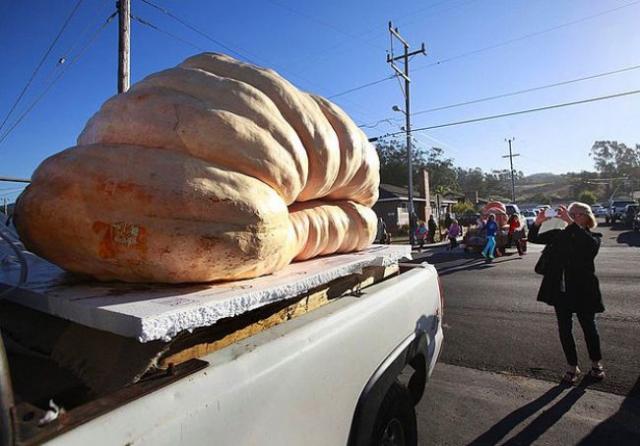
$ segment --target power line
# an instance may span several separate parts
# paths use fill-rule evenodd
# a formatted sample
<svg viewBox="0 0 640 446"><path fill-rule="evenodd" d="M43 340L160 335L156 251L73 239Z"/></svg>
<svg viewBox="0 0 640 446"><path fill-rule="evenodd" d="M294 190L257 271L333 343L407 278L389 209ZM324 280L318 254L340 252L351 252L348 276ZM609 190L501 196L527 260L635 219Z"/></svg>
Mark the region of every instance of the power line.
<svg viewBox="0 0 640 446"><path fill-rule="evenodd" d="M396 77L396 75L394 74L378 80L344 91L327 97L330 99L338 97L369 87L386 81L392 79Z"/></svg>
<svg viewBox="0 0 640 446"><path fill-rule="evenodd" d="M64 65L69 57L69 55L73 53L78 45L86 38L91 27L95 25L88 20L85 26L80 33L77 34L77 37L68 48L67 50L62 52L58 59L57 63L52 68L43 80L43 84L46 84L51 81L59 68ZM110 2L105 2L97 17L102 17L106 15L113 6Z"/></svg>
<svg viewBox="0 0 640 446"><path fill-rule="evenodd" d="M495 44L447 58L439 60L430 64L416 67L413 71L421 70L473 55L523 40L560 29L580 23L600 16L605 15L636 4L640 3L640 0L637 0L630 3L592 15L543 30L531 33ZM370 82L361 86L355 87L329 97L329 98L341 96L381 83L393 77L387 77L376 81Z"/></svg>
<svg viewBox="0 0 640 446"><path fill-rule="evenodd" d="M523 110L465 120L412 129L411 132L423 131L458 125L466 124L502 118L512 116L543 111L594 102L632 95L640 93L640 90L634 90L615 94L570 102ZM404 131L399 132L395 132L382 135L381 137L395 136L407 133Z"/></svg>
<svg viewBox="0 0 640 446"><path fill-rule="evenodd" d="M68 70L71 66L77 62L104 29L113 19L117 15L117 11L109 16L106 20L96 31L90 39L75 57L60 72L49 84L45 89L31 104L5 133L0 138L0 144L2 144L9 135L47 94L53 86Z"/></svg>
<svg viewBox="0 0 640 446"><path fill-rule="evenodd" d="M157 31L179 41L196 49L200 51L206 51L201 47L176 35L169 32L141 18L131 14L131 18L137 21L141 24Z"/></svg>
<svg viewBox="0 0 640 446"><path fill-rule="evenodd" d="M406 25L414 22L416 20L407 22L403 20L406 17L415 17L426 11L446 3L450 3L450 0L444 0L419 9L392 19L394 23L398 22L400 24ZM336 44L328 47L327 47L311 59L312 64L326 59L335 53L338 48L343 47L353 39L346 39ZM380 35L385 34L382 32L377 32L378 26L368 29L355 35L355 38L362 40L368 35L372 35L372 37L364 40L367 42L371 42ZM477 1L479 0L460 0L463 2L448 8L434 11L428 18L432 18L442 13L459 8L465 4ZM304 59L308 65L310 60L306 56L300 58L294 59L294 64ZM344 48L339 51L344 51Z"/></svg>
<svg viewBox="0 0 640 446"><path fill-rule="evenodd" d="M630 71L640 69L640 65L636 65L632 66L610 71L559 82L529 88L476 99L422 110L412 113L412 116L434 112L469 105L518 95L546 89L599 78ZM389 118L378 120L376 124L386 121L395 119L389 116ZM364 124L358 127L372 128L372 126Z"/></svg>
<svg viewBox="0 0 640 446"><path fill-rule="evenodd" d="M639 69L640 65L633 66L616 70L583 77L559 82L525 89L507 93L486 97L469 101L452 104L419 111L413 114L416 115L428 113L473 104L508 97L555 87L561 86L584 81L621 73Z"/></svg>
<svg viewBox="0 0 640 446"><path fill-rule="evenodd" d="M29 79L0 125L0 130L2 129L33 81L46 59L61 36L66 28L68 24L75 14L83 0L78 0L70 13L67 17L58 33L40 60L38 64L32 73Z"/></svg>
<svg viewBox="0 0 640 446"><path fill-rule="evenodd" d="M347 37L351 40L356 39L360 40L364 43L376 49L380 49L382 48L363 38L358 35L351 34L336 26L331 23L324 21L304 12L294 9L275 0L268 0L268 2L274 5L287 11L292 14L297 15L311 22L315 23L339 33Z"/></svg>
<svg viewBox="0 0 640 446"><path fill-rule="evenodd" d="M217 45L218 45L241 58L251 63L256 64L251 58L233 49L200 30L174 14L167 9L149 0L141 0L142 2L167 15L180 23L184 26L194 31ZM159 32L167 35L200 51L207 51L207 50L191 42L161 28L148 21L132 15L132 17L140 23L153 29ZM299 79L309 84L316 84L312 81L294 73L290 73L291 76ZM248 53L245 49L244 51Z"/></svg>
<svg viewBox="0 0 640 446"><path fill-rule="evenodd" d="M140 0L144 3L162 12L180 23L184 26L190 29L213 43L223 48L241 58L251 63L256 64L252 59L228 46L222 42L214 38L192 25L187 22L183 19L177 16L167 9L148 0Z"/></svg>
<svg viewBox="0 0 640 446"><path fill-rule="evenodd" d="M637 0L630 3L575 20L542 30L531 33L488 46L436 61L427 65L416 67L415 71L439 65L455 60L467 57L514 43L523 40L534 37L564 28L596 18L634 5L640 3L640 0Z"/></svg>

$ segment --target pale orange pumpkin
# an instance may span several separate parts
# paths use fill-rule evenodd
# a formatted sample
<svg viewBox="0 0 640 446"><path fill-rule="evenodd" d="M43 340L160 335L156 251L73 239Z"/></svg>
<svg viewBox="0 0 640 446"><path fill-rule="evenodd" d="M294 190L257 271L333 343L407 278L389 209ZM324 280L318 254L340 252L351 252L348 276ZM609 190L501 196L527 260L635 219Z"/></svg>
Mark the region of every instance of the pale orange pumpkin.
<svg viewBox="0 0 640 446"><path fill-rule="evenodd" d="M27 248L70 271L88 274L98 279L137 282L195 282L249 278L277 271L293 260L302 260L321 255L362 249L372 242L377 221L371 207L378 197L379 162L374 148L345 112L327 100L301 91L271 70L245 64L224 55L206 53L188 59L178 67L153 74L132 87L129 92L109 99L87 124L78 139L78 145L50 157L39 166L16 206L16 225Z"/></svg>

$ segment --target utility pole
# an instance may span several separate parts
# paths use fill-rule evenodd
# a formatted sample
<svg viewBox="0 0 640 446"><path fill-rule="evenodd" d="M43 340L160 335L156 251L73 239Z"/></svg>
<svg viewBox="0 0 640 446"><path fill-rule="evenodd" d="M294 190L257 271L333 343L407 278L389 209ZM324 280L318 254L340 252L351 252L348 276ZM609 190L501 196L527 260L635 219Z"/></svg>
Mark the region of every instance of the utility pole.
<svg viewBox="0 0 640 446"><path fill-rule="evenodd" d="M410 108L410 90L409 63L409 57L419 54L426 55L425 45L423 42L420 49L409 53L409 44L399 33L398 28L394 28L391 21L388 25L392 43L394 37L402 43L404 50L403 55L394 57L393 52L393 45L391 46L390 53L387 54L387 61L395 72L404 79L405 111L404 109L405 119L406 142L407 158L408 180L408 206L410 229L410 242L412 246L415 244L415 234L416 226L415 211L413 199L413 183L412 160L411 133ZM399 60L403 60L405 70L401 70L393 63ZM397 106L393 110L400 110Z"/></svg>
<svg viewBox="0 0 640 446"><path fill-rule="evenodd" d="M509 145L509 154L501 157L510 159L510 167L512 187L512 203L516 204L515 187L515 181L513 163L513 158L521 155L519 154L512 154L512 142L516 139L512 137L513 138L505 139Z"/></svg>
<svg viewBox="0 0 640 446"><path fill-rule="evenodd" d="M129 90L130 84L130 0L119 0L116 2L119 16L119 32L118 55L118 93L123 93Z"/></svg>

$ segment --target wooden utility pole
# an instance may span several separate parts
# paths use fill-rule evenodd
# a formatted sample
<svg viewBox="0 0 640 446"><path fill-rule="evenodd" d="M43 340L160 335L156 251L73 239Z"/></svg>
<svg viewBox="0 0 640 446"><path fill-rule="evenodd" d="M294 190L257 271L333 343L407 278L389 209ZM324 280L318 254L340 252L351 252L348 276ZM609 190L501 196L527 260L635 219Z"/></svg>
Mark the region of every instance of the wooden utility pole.
<svg viewBox="0 0 640 446"><path fill-rule="evenodd" d="M389 31L391 35L392 43L394 37L401 42L404 48L404 52L402 56L393 57L393 47L387 55L387 61L398 75L404 79L405 110L402 110L395 106L393 107L394 111L402 111L405 115L406 146L407 154L408 182L408 206L410 229L410 242L412 246L415 242L416 216L413 199L413 182L412 159L411 129L410 112L410 90L409 63L409 57L419 54L426 55L425 45L422 42L421 49L409 53L409 45L405 39L399 34L398 28L394 28L391 21L388 23ZM399 69L394 62L399 60L403 60L404 66L404 70Z"/></svg>
<svg viewBox="0 0 640 446"><path fill-rule="evenodd" d="M119 34L118 57L118 93L123 93L129 90L130 84L130 0L118 0L117 4L119 19Z"/></svg>
<svg viewBox="0 0 640 446"><path fill-rule="evenodd" d="M513 163L513 157L521 156L518 154L513 154L512 151L512 141L516 140L514 138L510 138L505 140L508 141L509 147L509 153L508 155L504 155L501 157L505 158L509 158L510 160L510 168L512 187L512 203L516 204L515 187L515 181Z"/></svg>

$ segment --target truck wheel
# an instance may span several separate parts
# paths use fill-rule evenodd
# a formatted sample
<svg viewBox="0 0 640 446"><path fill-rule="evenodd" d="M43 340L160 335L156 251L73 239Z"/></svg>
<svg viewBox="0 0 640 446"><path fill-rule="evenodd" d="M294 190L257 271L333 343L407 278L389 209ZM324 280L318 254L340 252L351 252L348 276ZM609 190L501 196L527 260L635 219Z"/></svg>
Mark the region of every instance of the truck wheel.
<svg viewBox="0 0 640 446"><path fill-rule="evenodd" d="M411 400L411 397L407 389L396 380L385 396L377 414L373 432L373 438L371 444L377 446L417 446L417 428L415 410Z"/></svg>

